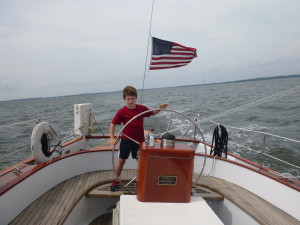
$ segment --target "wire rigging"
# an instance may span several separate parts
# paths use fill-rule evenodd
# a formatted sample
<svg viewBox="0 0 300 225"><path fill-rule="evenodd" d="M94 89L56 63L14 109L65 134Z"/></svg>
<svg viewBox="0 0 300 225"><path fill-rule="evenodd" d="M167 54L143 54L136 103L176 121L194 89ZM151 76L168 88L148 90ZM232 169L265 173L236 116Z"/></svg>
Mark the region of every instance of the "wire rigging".
<svg viewBox="0 0 300 225"><path fill-rule="evenodd" d="M212 120L217 118L226 116L231 114L237 112L254 107L255 106L277 99L281 98L283 97L297 92L300 91L300 85L293 88L279 92L264 98L256 100L256 101L248 103L244 105L231 109L228 110L218 114L208 117L198 120L198 124L205 122L208 122ZM181 125L183 126L178 126L178 128L173 128L175 129L168 131L170 132L174 132L187 127L190 125ZM162 134L158 134L158 135L162 135L165 133L160 133Z"/></svg>
<svg viewBox="0 0 300 225"><path fill-rule="evenodd" d="M199 123L202 122L217 118L225 116L239 111L254 107L263 103L283 97L294 93L300 91L300 86L296 86L296 87L283 91L261 99L259 99L253 102L248 103L239 107L234 108L226 111L207 118L204 118L199 121Z"/></svg>
<svg viewBox="0 0 300 225"><path fill-rule="evenodd" d="M73 112L69 112L69 113L60 114L46 117L42 117L38 118L25 121L14 123L12 124L8 124L1 126L0 125L0 129L13 126L23 124L34 121L39 121L43 119L47 119L50 118L63 116L73 114Z"/></svg>
<svg viewBox="0 0 300 225"><path fill-rule="evenodd" d="M141 101L141 105L143 102L143 97L144 87L146 75L147 68L148 56L149 47L150 43L151 33L152 22L153 14L154 4L154 0L152 2L152 7L150 21L149 30L148 41L146 55L145 66L144 70L143 83L142 88Z"/></svg>

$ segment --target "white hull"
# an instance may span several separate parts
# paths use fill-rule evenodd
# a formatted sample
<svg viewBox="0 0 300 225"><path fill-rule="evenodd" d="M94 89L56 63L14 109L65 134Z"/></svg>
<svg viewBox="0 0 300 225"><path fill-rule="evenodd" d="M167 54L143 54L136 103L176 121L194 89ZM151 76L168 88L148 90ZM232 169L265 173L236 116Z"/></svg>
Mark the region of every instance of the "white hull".
<svg viewBox="0 0 300 225"><path fill-rule="evenodd" d="M91 152L83 152L65 157L46 166L36 172L3 194L0 198L0 212L1 224L7 224L19 215L22 211L43 194L60 183L68 179L78 175L94 171L105 170L112 170L112 151L93 151ZM230 162L226 160L222 159L207 158L204 175L208 175L223 179L244 188L266 200L299 220L300 218L300 211L298 207L294 207L300 202L300 196L299 191L293 189L275 180L269 178L240 164ZM117 199L108 199L84 197L78 203L71 213L65 224L87 224L99 213L99 209L103 209L103 212L111 205L115 203ZM209 204L215 212L225 224L256 224L256 221L232 203L226 199L223 201L210 201ZM203 157L198 155L195 159L195 173L199 173L203 162ZM125 169L136 169L137 165L136 161L131 159L126 164ZM79 223L75 223L75 221L80 221Z"/></svg>

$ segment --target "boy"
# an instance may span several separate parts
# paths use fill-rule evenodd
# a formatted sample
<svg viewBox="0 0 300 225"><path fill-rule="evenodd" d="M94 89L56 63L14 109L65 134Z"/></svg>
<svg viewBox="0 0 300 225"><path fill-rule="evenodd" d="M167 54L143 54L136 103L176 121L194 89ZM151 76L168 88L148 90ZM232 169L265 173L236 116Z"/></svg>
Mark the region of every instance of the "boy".
<svg viewBox="0 0 300 225"><path fill-rule="evenodd" d="M138 142L144 142L144 130L143 123L144 117L149 117L157 114L161 110L156 110L142 115L134 120L129 124L126 127L123 131L121 138L119 154L119 160L116 166L115 171L115 178L112 183L110 187L110 191L115 191L118 187L118 180L121 173L124 165L129 156L131 151L132 158L137 158L137 153L139 149L139 144L131 140L132 139ZM131 86L126 86L123 90L123 98L126 105L117 112L110 125L110 144L117 144L114 136L115 126L123 123L124 125L131 119L135 116L150 109L145 106L136 104L137 98L137 92L135 88ZM165 109L169 104L161 104L159 109Z"/></svg>

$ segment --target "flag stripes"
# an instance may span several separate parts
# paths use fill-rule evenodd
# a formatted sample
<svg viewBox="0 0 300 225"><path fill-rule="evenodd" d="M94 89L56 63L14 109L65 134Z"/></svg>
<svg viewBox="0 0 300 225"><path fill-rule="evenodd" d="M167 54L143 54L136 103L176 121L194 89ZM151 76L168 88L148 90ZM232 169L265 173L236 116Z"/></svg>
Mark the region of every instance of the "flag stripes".
<svg viewBox="0 0 300 225"><path fill-rule="evenodd" d="M153 37L152 40L152 56L150 66L150 70L174 68L184 66L191 62L193 58L197 57L196 50L195 48L188 47L172 42L163 40L156 38Z"/></svg>

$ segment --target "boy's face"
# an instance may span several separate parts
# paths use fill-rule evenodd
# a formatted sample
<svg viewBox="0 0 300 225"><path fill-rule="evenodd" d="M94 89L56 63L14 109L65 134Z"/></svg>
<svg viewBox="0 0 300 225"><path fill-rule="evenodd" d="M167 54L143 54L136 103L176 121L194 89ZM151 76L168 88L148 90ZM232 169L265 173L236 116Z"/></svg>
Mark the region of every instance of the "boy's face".
<svg viewBox="0 0 300 225"><path fill-rule="evenodd" d="M124 99L125 102L127 107L131 109L134 109L136 106L136 102L137 98L134 96L126 96Z"/></svg>

